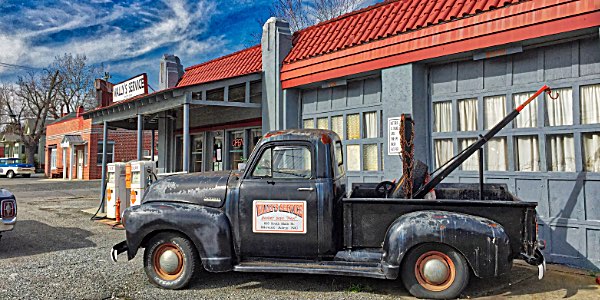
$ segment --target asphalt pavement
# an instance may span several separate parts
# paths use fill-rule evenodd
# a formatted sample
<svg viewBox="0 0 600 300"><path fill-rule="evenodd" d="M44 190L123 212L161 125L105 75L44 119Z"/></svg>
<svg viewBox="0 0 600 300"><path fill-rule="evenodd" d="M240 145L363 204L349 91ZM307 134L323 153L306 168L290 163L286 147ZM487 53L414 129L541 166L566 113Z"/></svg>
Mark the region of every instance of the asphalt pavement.
<svg viewBox="0 0 600 300"><path fill-rule="evenodd" d="M0 186L8 189L16 195L18 203L18 222L15 230L4 234L0 242L0 299L245 299L386 299L411 298L400 282L362 278L333 276L235 273L204 273L185 290L171 291L158 288L149 283L143 270L142 249L134 260L127 262L122 254L120 263L110 262L109 249L116 243L124 240L124 232L98 222L90 221L90 215L81 211L98 206L100 181L65 181L61 179L50 180L37 176L33 178L0 179ZM589 274L551 265L545 280L537 280L537 269L516 263L511 273L491 280L473 279L463 296L465 298L499 298L510 297L528 299L600 299L600 287Z"/></svg>

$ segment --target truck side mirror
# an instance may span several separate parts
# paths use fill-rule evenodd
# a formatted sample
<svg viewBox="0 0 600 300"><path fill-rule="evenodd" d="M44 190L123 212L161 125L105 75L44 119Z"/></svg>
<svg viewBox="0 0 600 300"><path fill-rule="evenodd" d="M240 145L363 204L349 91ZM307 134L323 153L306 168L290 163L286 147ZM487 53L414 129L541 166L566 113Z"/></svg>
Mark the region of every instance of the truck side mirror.
<svg viewBox="0 0 600 300"><path fill-rule="evenodd" d="M238 163L238 169L241 173L242 172L246 169L246 163Z"/></svg>

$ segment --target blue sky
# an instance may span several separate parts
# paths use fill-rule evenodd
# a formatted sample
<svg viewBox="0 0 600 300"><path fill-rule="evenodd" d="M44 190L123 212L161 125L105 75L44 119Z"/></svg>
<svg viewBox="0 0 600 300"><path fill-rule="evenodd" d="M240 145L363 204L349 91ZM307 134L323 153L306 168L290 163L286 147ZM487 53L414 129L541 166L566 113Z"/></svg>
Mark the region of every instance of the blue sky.
<svg viewBox="0 0 600 300"><path fill-rule="evenodd" d="M150 86L158 89L158 73L160 57L166 53L178 55L185 67L227 54L253 45L256 40L251 36L261 33L261 24L256 20L266 20L269 15L270 0L251 1L247 0L215 1L208 0L132 1L83 0L77 1L12 1L0 0L0 63L14 64L40 69L49 65L56 56L66 53L85 54L91 64L103 64L112 76L111 82L117 82L144 72L148 73ZM0 82L14 83L17 75L27 70L0 66Z"/></svg>

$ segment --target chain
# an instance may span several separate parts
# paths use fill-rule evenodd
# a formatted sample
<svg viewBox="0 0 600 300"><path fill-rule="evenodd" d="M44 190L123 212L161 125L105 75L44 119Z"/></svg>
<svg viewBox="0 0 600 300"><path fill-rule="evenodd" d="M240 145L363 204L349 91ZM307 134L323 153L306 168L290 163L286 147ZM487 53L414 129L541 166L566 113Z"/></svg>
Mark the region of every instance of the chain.
<svg viewBox="0 0 600 300"><path fill-rule="evenodd" d="M401 149L403 160L403 173L405 176L402 187L406 198L412 198L413 184L414 150L414 124L410 118L411 125L410 127L411 129L410 140L406 140L405 132L406 128L405 127L406 119L402 118L400 129Z"/></svg>

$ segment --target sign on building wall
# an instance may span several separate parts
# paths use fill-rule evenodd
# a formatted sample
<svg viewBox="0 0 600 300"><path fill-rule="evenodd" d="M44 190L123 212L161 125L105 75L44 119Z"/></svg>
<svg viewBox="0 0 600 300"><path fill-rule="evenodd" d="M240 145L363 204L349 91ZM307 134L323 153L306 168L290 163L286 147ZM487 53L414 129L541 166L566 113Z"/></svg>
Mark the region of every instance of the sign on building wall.
<svg viewBox="0 0 600 300"><path fill-rule="evenodd" d="M113 90L113 102L117 102L125 100L140 95L147 94L148 92L147 76L145 73L122 82L114 85Z"/></svg>
<svg viewBox="0 0 600 300"><path fill-rule="evenodd" d="M392 118L388 118L388 155L396 155L401 153L400 129L401 118L399 117Z"/></svg>

